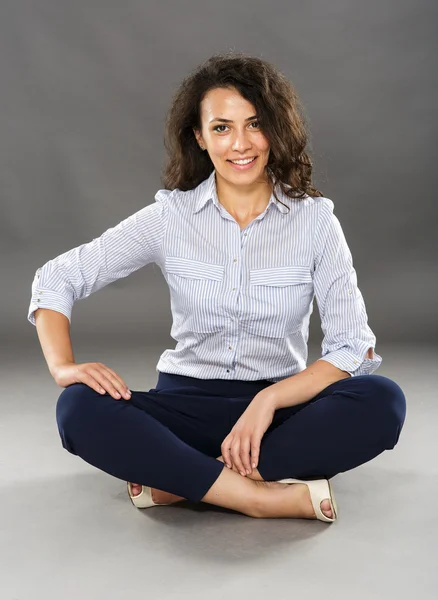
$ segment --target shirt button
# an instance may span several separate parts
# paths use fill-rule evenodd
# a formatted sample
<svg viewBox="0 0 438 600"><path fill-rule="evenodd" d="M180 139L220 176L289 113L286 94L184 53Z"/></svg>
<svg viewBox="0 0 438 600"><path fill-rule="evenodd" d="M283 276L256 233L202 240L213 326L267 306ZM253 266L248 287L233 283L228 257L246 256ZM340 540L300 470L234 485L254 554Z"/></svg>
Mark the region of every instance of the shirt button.
<svg viewBox="0 0 438 600"><path fill-rule="evenodd" d="M40 302L40 301L39 297L36 301L39 302Z"/></svg>
<svg viewBox="0 0 438 600"><path fill-rule="evenodd" d="M229 369L226 370L228 374L230 371Z"/></svg>
<svg viewBox="0 0 438 600"><path fill-rule="evenodd" d="M235 291L236 289L237 288L232 288L232 291Z"/></svg>
<svg viewBox="0 0 438 600"><path fill-rule="evenodd" d="M233 262L237 262L237 258L235 258Z"/></svg>
<svg viewBox="0 0 438 600"><path fill-rule="evenodd" d="M244 233L244 236L247 236L247 233Z"/></svg>
<svg viewBox="0 0 438 600"><path fill-rule="evenodd" d="M230 351L232 348L230 345L229 347Z"/></svg>

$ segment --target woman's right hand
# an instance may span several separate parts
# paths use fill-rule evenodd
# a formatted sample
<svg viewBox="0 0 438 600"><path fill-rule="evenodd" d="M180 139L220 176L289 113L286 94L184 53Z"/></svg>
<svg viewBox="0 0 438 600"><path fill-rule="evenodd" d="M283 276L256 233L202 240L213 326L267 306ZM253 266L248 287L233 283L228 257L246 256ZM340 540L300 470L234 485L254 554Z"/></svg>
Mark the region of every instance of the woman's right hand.
<svg viewBox="0 0 438 600"><path fill-rule="evenodd" d="M84 383L102 395L108 392L113 398L118 399L122 398L129 400L131 396L131 392L126 384L120 376L104 364L97 362L91 363L70 363L59 365L53 370L52 374L58 386L66 387L75 383Z"/></svg>

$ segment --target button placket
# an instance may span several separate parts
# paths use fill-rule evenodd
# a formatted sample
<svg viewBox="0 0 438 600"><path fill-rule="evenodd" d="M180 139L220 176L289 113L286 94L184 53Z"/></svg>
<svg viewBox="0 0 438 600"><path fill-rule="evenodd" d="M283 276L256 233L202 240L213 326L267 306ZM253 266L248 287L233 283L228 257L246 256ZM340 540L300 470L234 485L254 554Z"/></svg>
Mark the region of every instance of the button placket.
<svg viewBox="0 0 438 600"><path fill-rule="evenodd" d="M233 286L230 290L234 293L239 289L239 282L241 278L239 258L238 254L241 255L242 245L240 235L237 243L233 250L234 258L233 256L232 267L239 267L239 269L233 269L231 276L231 285ZM235 351L235 344L231 341L235 339L237 344L238 328L238 318L236 314L237 308L238 296L234 294L234 302L232 302L231 314L230 316L231 322L229 335L230 341L228 347L228 351ZM226 373L230 373L233 369L232 364L231 367L226 369ZM230 357L229 361L233 362L233 357Z"/></svg>

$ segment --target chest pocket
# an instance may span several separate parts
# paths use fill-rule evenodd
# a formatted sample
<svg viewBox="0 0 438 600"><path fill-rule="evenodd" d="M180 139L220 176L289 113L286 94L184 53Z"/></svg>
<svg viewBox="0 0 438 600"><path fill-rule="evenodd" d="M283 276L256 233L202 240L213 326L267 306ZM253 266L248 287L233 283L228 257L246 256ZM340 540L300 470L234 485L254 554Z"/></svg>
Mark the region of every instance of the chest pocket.
<svg viewBox="0 0 438 600"><path fill-rule="evenodd" d="M300 329L305 316L313 299L313 283L310 268L306 266L292 265L293 266L276 267L250 270L250 278L246 300L247 306L243 313L245 315L241 321L241 327L255 335L277 338L283 338L287 335Z"/></svg>
<svg viewBox="0 0 438 600"><path fill-rule="evenodd" d="M224 328L224 317L221 307L221 293L225 269L224 265L209 263L181 257L167 256L165 265L171 297L171 303L175 326L180 326L194 332L203 333L212 333Z"/></svg>

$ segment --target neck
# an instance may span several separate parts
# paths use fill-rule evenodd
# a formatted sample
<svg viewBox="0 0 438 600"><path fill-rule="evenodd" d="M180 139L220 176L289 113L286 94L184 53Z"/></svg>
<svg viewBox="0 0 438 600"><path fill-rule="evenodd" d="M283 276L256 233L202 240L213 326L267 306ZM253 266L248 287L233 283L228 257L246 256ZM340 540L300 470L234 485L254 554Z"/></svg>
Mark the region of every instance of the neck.
<svg viewBox="0 0 438 600"><path fill-rule="evenodd" d="M273 188L273 184L269 177L258 180L249 185L234 185L224 179L216 172L216 188L219 201L229 213L234 216L245 217L253 215L257 215L264 211L270 199Z"/></svg>

